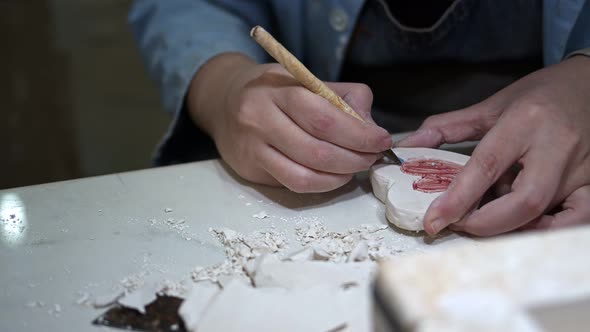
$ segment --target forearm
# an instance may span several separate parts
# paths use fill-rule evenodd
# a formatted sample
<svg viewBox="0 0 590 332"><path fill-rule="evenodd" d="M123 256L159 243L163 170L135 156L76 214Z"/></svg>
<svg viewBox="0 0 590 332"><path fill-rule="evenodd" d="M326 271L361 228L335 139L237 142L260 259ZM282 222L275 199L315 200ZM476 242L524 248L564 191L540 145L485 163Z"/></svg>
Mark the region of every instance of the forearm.
<svg viewBox="0 0 590 332"><path fill-rule="evenodd" d="M190 116L194 122L198 126L214 138L218 133L220 125L224 123L223 116L224 111L227 107L227 101L231 86L240 72L256 65L256 62L247 56L239 53L223 53L214 57L204 64L196 74L191 82L187 96L187 105Z"/></svg>
<svg viewBox="0 0 590 332"><path fill-rule="evenodd" d="M151 0L142 0L134 2L129 16L129 20L145 63L153 79L157 82L161 92L164 108L171 112L178 112L181 108L192 79L201 66L215 56L225 52L239 52L259 61L264 61L268 58L264 52L248 35L251 25L250 21L261 21L267 23L268 13L263 1L249 1L247 9L241 10L244 1L223 1L224 5L204 0L171 0L167 1Z"/></svg>

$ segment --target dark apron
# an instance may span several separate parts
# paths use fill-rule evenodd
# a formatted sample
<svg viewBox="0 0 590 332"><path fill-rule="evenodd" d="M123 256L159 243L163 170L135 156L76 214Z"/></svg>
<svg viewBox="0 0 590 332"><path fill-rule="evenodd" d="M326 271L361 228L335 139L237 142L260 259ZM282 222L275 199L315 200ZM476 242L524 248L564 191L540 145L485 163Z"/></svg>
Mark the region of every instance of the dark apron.
<svg viewBox="0 0 590 332"><path fill-rule="evenodd" d="M474 104L492 95L499 90L525 75L542 67L540 43L537 54L520 58L503 59L496 61L465 61L437 52L451 39L456 37L456 30L465 28L474 11L479 10L480 0L465 0L443 1L435 8L423 4L439 0L368 0L361 16L367 18L358 22L355 34L351 41L345 64L342 69L341 81L367 83L374 93L373 118L377 123L392 132L415 130L429 115L460 109ZM392 48L392 58L390 63L367 64L362 58L364 52L371 52L374 46L376 52L387 52L382 47ZM373 36L377 39L387 39L387 46L366 41ZM421 9L410 6L425 5Z"/></svg>

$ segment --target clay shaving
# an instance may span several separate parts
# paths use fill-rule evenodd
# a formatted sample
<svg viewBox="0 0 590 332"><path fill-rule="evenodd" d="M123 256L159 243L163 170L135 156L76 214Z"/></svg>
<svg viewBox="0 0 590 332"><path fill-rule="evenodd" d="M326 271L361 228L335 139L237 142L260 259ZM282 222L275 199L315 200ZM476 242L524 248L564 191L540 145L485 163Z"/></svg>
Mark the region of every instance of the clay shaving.
<svg viewBox="0 0 590 332"><path fill-rule="evenodd" d="M309 247L314 250L315 258L319 260L325 260L337 263L349 261L362 261L366 259L376 260L396 254L398 251L391 247L383 245L383 235L382 231L386 230L389 226L378 224L364 224L357 228L351 228L343 232L337 232L327 231L325 226L320 221L313 221L296 227L297 240L305 247Z"/></svg>
<svg viewBox="0 0 590 332"><path fill-rule="evenodd" d="M210 280L214 282L218 282L221 275L229 275L246 278L244 271L244 267L249 261L266 253L277 253L287 248L287 241L284 235L274 230L258 231L248 235L244 235L228 228L215 229L211 228L210 231L217 240L223 245L226 258L223 262L209 267L196 267L191 273L191 277L193 281Z"/></svg>

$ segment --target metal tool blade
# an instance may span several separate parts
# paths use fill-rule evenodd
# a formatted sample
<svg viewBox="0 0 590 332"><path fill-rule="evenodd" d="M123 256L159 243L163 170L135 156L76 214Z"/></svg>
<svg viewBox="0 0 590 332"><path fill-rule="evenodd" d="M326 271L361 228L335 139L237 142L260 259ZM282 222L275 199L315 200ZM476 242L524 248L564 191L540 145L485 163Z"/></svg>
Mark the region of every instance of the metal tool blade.
<svg viewBox="0 0 590 332"><path fill-rule="evenodd" d="M390 162L396 165L400 165L401 167L402 161L395 153L394 153L392 149L388 149L388 150L382 152L384 156L388 158Z"/></svg>

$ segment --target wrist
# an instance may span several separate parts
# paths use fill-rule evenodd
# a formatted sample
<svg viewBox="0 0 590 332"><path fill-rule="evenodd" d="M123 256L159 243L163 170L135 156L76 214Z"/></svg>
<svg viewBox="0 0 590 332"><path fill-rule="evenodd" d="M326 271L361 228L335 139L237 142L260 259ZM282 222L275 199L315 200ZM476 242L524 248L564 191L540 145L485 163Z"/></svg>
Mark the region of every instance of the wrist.
<svg viewBox="0 0 590 332"><path fill-rule="evenodd" d="M575 54L570 57L562 62L565 68L569 68L569 72L571 73L569 77L569 81L578 83L582 86L587 86L588 79L590 78L590 56L583 54Z"/></svg>
<svg viewBox="0 0 590 332"><path fill-rule="evenodd" d="M571 53L567 55L567 56L562 63L564 63L573 68L573 73L575 73L575 76L583 77L584 80L588 78L590 74L590 48L584 48L586 49L581 49ZM587 82L587 81L583 81L584 86Z"/></svg>
<svg viewBox="0 0 590 332"><path fill-rule="evenodd" d="M565 59L567 59L571 58L575 56L579 56L590 57L590 48L583 48L585 49L580 49L570 53L567 55L566 55Z"/></svg>
<svg viewBox="0 0 590 332"><path fill-rule="evenodd" d="M251 58L239 53L222 53L212 58L203 65L196 73L191 82L186 99L188 112L193 122L213 138L221 125L225 122L223 117L226 112L228 98L236 79L242 71L250 68L257 64Z"/></svg>

